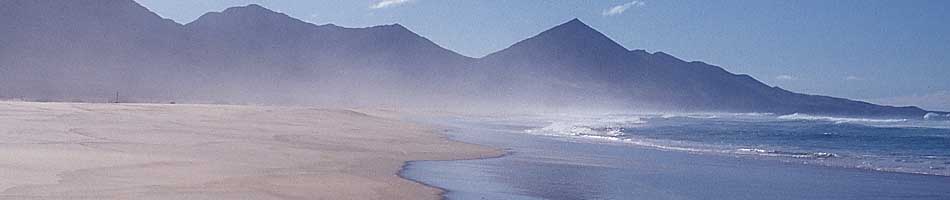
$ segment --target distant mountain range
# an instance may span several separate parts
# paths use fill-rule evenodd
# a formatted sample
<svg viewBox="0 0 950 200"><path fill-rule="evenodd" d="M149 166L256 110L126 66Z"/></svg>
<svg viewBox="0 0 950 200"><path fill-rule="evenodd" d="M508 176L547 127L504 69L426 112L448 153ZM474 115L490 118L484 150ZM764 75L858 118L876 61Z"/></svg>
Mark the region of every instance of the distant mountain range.
<svg viewBox="0 0 950 200"><path fill-rule="evenodd" d="M0 97L63 101L106 101L118 92L123 101L160 102L164 101L281 104L385 105L441 108L556 111L587 110L803 113L841 115L886 116L922 116L929 112L916 107L892 107L839 98L801 94L766 85L747 75L733 74L719 67L700 62L687 62L662 52L651 53L641 50L629 50L577 19L572 20L482 58L470 58L446 49L398 24L361 28L346 28L333 25L314 25L256 5L229 8L221 12L208 13L193 22L183 25L160 17L132 0L0 0Z"/></svg>

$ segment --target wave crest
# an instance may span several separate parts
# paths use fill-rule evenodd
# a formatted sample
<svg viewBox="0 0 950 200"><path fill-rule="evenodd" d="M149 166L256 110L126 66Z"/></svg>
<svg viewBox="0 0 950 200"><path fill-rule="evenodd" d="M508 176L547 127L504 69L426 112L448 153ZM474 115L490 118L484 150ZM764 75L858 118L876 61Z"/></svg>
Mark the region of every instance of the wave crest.
<svg viewBox="0 0 950 200"><path fill-rule="evenodd" d="M950 114L942 115L943 114L933 113L928 113L923 116L923 119L928 120L950 120Z"/></svg>
<svg viewBox="0 0 950 200"><path fill-rule="evenodd" d="M526 133L547 135L586 136L620 137L624 135L624 127L628 127L645 123L640 117L618 117L616 118L590 119L578 119L552 122L548 125L540 128L525 130Z"/></svg>
<svg viewBox="0 0 950 200"><path fill-rule="evenodd" d="M800 120L823 121L830 121L836 123L861 123L859 122L868 123L890 123L907 122L907 119L882 119L860 118L834 117L826 116L820 116L810 115L798 113L793 114L778 116L777 119L790 120Z"/></svg>
<svg viewBox="0 0 950 200"><path fill-rule="evenodd" d="M795 158L808 158L825 159L829 158L838 157L838 155L834 153L824 152L796 152L784 151L770 150L751 148L741 148L737 149L737 153L744 154L754 154L764 156L794 157Z"/></svg>

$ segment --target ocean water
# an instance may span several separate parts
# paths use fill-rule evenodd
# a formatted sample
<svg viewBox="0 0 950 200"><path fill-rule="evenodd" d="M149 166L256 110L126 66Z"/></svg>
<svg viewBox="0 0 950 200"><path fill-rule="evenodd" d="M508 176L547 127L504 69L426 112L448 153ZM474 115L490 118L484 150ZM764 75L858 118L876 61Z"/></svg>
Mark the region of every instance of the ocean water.
<svg viewBox="0 0 950 200"><path fill-rule="evenodd" d="M950 176L950 121L917 119L876 119L815 116L802 114L780 115L757 113L743 113L738 114L722 113L716 114L652 115L618 115L594 117L565 116L558 118L520 120L548 123L540 127L525 129L524 133L578 139L613 141L619 143L666 150L708 154L744 156L826 166L865 169L892 172Z"/></svg>
<svg viewBox="0 0 950 200"><path fill-rule="evenodd" d="M448 190L447 199L950 199L950 120L839 118L798 114L778 115L764 113L718 114L655 114L582 116L578 115L433 118L418 120L445 126L452 139L508 149L509 155L497 158L455 161L422 161L410 163L402 173L405 177Z"/></svg>

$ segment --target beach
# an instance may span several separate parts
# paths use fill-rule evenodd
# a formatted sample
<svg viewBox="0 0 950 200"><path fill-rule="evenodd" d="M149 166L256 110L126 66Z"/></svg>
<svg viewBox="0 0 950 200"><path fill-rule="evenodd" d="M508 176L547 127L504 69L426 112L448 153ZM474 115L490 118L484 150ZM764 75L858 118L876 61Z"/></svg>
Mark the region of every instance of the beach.
<svg viewBox="0 0 950 200"><path fill-rule="evenodd" d="M0 102L0 199L440 199L441 190L401 178L397 174L406 161L465 159L496 156L502 153L495 149L448 140L432 127L346 110L293 107L204 105L117 104Z"/></svg>
<svg viewBox="0 0 950 200"><path fill-rule="evenodd" d="M651 124L664 125L685 122L702 122L702 127L731 128L713 122L717 119L663 116L648 118L619 117L605 122L628 124L628 129L599 128L598 124L585 121L574 127L550 126L546 120L524 120L533 118L494 116L467 117L459 113L419 112L366 108L352 110L281 106L50 103L0 102L0 199L830 199L950 199L950 177L909 173L819 163L847 159L849 155L835 150L835 157L798 158L805 154L776 157L771 153L756 155L686 151L679 147L661 146L679 143L629 144L604 135L619 129L643 137L678 130L651 128ZM807 124L854 129L862 135L873 136L868 130L902 130L890 125L883 127L766 116L780 120L772 123L794 125ZM929 129L910 127L917 132L931 131L935 137L943 137L945 128ZM533 131L562 130L585 133L567 136ZM941 161L940 154L907 165ZM840 131L823 137L845 137L851 133ZM719 116L721 123L734 123L730 118ZM687 133L672 132L678 137Z"/></svg>

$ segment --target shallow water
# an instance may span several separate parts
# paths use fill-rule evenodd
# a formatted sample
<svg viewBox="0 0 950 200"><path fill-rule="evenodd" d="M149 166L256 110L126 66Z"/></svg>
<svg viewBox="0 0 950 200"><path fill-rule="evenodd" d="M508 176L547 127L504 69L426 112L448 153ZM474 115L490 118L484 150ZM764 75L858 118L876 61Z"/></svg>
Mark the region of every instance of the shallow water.
<svg viewBox="0 0 950 200"><path fill-rule="evenodd" d="M852 139L820 143L823 134L813 136L798 134L790 130L786 133L764 134L753 140L725 133L737 130L790 129L808 131L838 128L837 137L863 137L859 133L880 128L886 131L866 136L871 138L884 134L904 134L911 138L942 134L939 128L933 132L913 131L922 128L891 124L881 126L838 122L826 120L778 119L759 116L744 116L737 120L720 117L692 117L670 116L638 117L624 116L622 120L569 120L574 125L556 125L562 117L538 119L537 117L432 119L422 120L453 127L448 133L453 139L509 149L512 154L500 158L460 161L426 161L410 163L403 172L403 176L449 190L446 196L450 199L950 199L950 177L879 171L873 169L829 165L827 160L844 160L860 147L826 148L836 143L849 142L860 144L869 142ZM896 149L897 145L879 145L897 150L896 155L925 152L927 148L908 148L905 153ZM799 152L833 152L831 157L815 156ZM621 126L593 126L591 121ZM568 129L572 134L556 133ZM636 144L636 140L649 141L643 144ZM761 123L751 127L750 122ZM847 132L853 128L862 131ZM776 156L763 154L789 154ZM947 151L933 150L938 154ZM786 143L781 140L797 140ZM744 148L754 144L756 148Z"/></svg>

